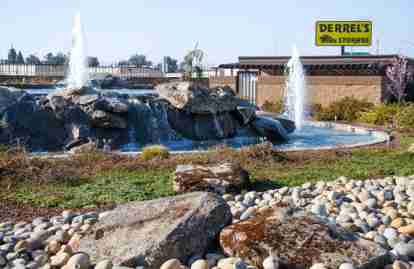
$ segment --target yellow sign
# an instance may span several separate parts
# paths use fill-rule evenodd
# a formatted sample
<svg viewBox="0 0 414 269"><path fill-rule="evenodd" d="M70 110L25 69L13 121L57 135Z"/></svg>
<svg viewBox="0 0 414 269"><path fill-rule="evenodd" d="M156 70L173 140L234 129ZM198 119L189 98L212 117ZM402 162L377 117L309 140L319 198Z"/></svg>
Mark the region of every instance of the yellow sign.
<svg viewBox="0 0 414 269"><path fill-rule="evenodd" d="M315 33L316 43L317 46L371 46L372 42L372 21L316 21L316 29Z"/></svg>

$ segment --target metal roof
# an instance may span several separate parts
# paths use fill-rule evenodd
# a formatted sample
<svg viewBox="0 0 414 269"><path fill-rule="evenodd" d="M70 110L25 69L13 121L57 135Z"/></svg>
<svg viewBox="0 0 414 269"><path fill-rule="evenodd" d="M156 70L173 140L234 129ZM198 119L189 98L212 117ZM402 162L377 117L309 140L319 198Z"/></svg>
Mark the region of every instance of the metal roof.
<svg viewBox="0 0 414 269"><path fill-rule="evenodd" d="M357 55L335 56L302 56L300 58L305 67L311 67L350 68L380 68L385 65L389 64L391 60L399 56L395 54L388 55ZM235 63L221 64L219 68L281 68L289 61L290 57L288 56L239 56L239 62ZM410 65L414 65L414 59L410 58L407 58Z"/></svg>

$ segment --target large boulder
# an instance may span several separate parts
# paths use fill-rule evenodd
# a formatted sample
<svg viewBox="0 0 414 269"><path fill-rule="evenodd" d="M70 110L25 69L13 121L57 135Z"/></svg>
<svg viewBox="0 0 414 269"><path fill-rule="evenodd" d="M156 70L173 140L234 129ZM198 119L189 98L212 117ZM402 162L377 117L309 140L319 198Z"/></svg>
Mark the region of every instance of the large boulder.
<svg viewBox="0 0 414 269"><path fill-rule="evenodd" d="M210 193L197 192L178 196L143 202L135 202L119 206L102 217L92 233L83 238L80 245L80 251L90 253L92 260L105 259L110 259L117 265L132 267L143 266L148 269L158 269L166 261L172 258L177 258L184 262L193 255L205 252L216 236L231 220L231 213L228 205L220 196Z"/></svg>
<svg viewBox="0 0 414 269"><path fill-rule="evenodd" d="M281 142L288 140L288 132L279 120L268 117L260 116L256 116L254 120L251 123L252 126L260 136L265 137L270 141L274 143Z"/></svg>
<svg viewBox="0 0 414 269"><path fill-rule="evenodd" d="M5 143L9 143L16 139L33 150L54 150L61 149L67 137L64 126L64 122L57 118L54 112L43 109L37 105L36 101L31 95L24 95L17 103L13 103L4 110L1 116L1 120L5 123L6 127L4 131L10 141L5 141Z"/></svg>
<svg viewBox="0 0 414 269"><path fill-rule="evenodd" d="M19 89L4 87L0 87L0 113L6 109L9 106L17 102L22 96L26 94L25 92Z"/></svg>
<svg viewBox="0 0 414 269"><path fill-rule="evenodd" d="M95 109L97 109L113 113L124 113L128 112L129 108L129 107L128 103L118 98L115 98L103 97L96 100L96 101L94 105Z"/></svg>
<svg viewBox="0 0 414 269"><path fill-rule="evenodd" d="M93 111L91 116L92 120L92 125L99 128L112 128L123 129L127 128L128 125L126 119L123 118L117 115L111 114L111 113L100 110L97 110Z"/></svg>
<svg viewBox="0 0 414 269"><path fill-rule="evenodd" d="M249 186L249 173L239 165L231 163L224 163L224 164L213 166L189 165L178 165L175 171L173 181L174 191L181 193L195 191L210 191L221 194L232 191L239 191Z"/></svg>
<svg viewBox="0 0 414 269"><path fill-rule="evenodd" d="M199 84L188 82L173 82L169 83L161 84L156 87L160 97L165 99L175 108L186 111L193 114L217 114L225 112L234 111L240 102L239 98L236 98L234 93L230 87L223 87L210 89Z"/></svg>
<svg viewBox="0 0 414 269"><path fill-rule="evenodd" d="M276 207L263 210L254 217L227 227L220 233L220 243L226 255L241 257L262 269L263 260L270 255L277 255L280 259L284 268L310 268L311 264L320 263L325 264L326 268L338 268L342 263L350 262L362 269L382 269L392 258L376 243L359 238L342 230L338 227L326 224L323 220L309 213L302 211L293 211L288 208Z"/></svg>
<svg viewBox="0 0 414 269"><path fill-rule="evenodd" d="M191 114L174 108L168 107L167 111L168 115L168 121L173 129L185 137L192 140L214 140L232 137L236 134L237 130L240 126L239 122L230 112L225 112L218 114Z"/></svg>

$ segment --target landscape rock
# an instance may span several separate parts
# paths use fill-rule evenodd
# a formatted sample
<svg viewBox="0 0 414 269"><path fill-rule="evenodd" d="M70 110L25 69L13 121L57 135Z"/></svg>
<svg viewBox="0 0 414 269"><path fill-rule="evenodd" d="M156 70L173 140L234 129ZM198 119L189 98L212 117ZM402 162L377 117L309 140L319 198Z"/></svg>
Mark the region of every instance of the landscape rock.
<svg viewBox="0 0 414 269"><path fill-rule="evenodd" d="M273 142L277 142L284 141L288 139L288 132L279 120L270 118L268 117L256 116L256 118L251 123L256 132L262 137L266 137L269 141Z"/></svg>
<svg viewBox="0 0 414 269"><path fill-rule="evenodd" d="M81 241L80 251L84 251L91 255L91 260L106 259L112 260L115 265L134 267L141 266L151 269L157 269L166 261L172 257L185 261L190 257L198 253L203 253L223 227L231 221L231 213L229 207L221 197L211 193L196 192L179 196L143 202L135 202L119 206L113 210L104 215L96 225L94 232L85 236Z"/></svg>
<svg viewBox="0 0 414 269"><path fill-rule="evenodd" d="M235 97L233 90L229 87L221 87L209 89L199 84L188 82L174 82L157 85L156 89L160 97L166 99L175 108L195 114L218 114L224 112L234 111L239 103L239 99Z"/></svg>
<svg viewBox="0 0 414 269"><path fill-rule="evenodd" d="M299 210L293 213L287 208L275 207L260 211L256 216L224 228L220 234L220 244L227 255L240 257L261 269L265 259L269 256L269 252L276 253L284 266L303 266L307 268L320 262L329 268L337 268L343 263L347 262L351 259L361 268L380 268L390 261L391 257L387 255L385 250L374 243L354 236L337 227L333 227L314 215Z"/></svg>
<svg viewBox="0 0 414 269"><path fill-rule="evenodd" d="M224 164L213 166L189 165L178 165L174 173L173 184L174 191L178 193L197 191L209 191L221 194L232 191L239 191L249 186L249 173L239 165L231 163L224 163Z"/></svg>
<svg viewBox="0 0 414 269"><path fill-rule="evenodd" d="M114 128L123 129L127 128L128 125L127 120L121 117L102 110L95 110L92 114L91 116L93 125L100 128Z"/></svg>
<svg viewBox="0 0 414 269"><path fill-rule="evenodd" d="M89 256L85 253L77 253L71 257L63 268L64 269L89 269L90 265L91 265L90 262Z"/></svg>
<svg viewBox="0 0 414 269"><path fill-rule="evenodd" d="M18 102L19 98L26 94L26 92L19 89L12 88L8 87L4 87L0 86L0 113L9 106L17 102Z"/></svg>

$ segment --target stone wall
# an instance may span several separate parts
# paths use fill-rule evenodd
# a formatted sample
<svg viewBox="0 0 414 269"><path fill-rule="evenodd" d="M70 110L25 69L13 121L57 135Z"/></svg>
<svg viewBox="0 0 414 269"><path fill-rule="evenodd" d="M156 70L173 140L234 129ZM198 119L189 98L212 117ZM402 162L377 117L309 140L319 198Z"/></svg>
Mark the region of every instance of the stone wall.
<svg viewBox="0 0 414 269"><path fill-rule="evenodd" d="M327 107L331 103L348 96L352 96L359 99L365 99L370 102L377 104L380 103L383 97L383 76L309 76L306 78L309 91L309 97L310 103L317 103ZM259 77L257 83L257 92L256 101L258 106L262 106L265 101L275 102L283 97L283 92L285 85L285 76L273 76L265 74ZM236 90L236 77L215 77L210 79L210 87L228 85Z"/></svg>

